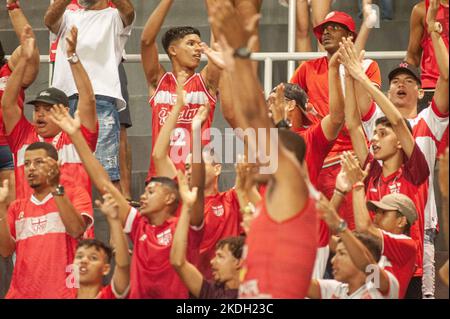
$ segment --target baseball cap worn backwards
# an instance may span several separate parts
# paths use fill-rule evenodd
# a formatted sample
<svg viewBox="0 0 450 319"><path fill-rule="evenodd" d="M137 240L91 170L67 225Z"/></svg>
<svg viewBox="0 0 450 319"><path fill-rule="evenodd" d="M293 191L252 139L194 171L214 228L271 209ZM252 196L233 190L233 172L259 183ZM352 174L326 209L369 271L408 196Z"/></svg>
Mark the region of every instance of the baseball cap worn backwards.
<svg viewBox="0 0 450 319"><path fill-rule="evenodd" d="M69 106L69 100L66 94L62 91L56 88L51 88L45 89L39 92L35 99L31 100L26 104L30 104L34 105L39 102L53 105L56 104L61 104L67 107Z"/></svg>

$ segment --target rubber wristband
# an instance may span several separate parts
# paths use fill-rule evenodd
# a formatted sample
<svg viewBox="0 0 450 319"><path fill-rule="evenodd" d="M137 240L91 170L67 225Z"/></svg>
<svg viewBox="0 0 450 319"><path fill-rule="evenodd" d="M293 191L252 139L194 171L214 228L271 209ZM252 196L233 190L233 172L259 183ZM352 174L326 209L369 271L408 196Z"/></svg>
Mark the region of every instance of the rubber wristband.
<svg viewBox="0 0 450 319"><path fill-rule="evenodd" d="M360 188L361 187L365 187L365 184L362 182L359 182L355 183L352 187L352 189Z"/></svg>
<svg viewBox="0 0 450 319"><path fill-rule="evenodd" d="M18 1L10 4L8 4L6 6L8 11L11 11L16 9L20 9L20 5Z"/></svg>
<svg viewBox="0 0 450 319"><path fill-rule="evenodd" d="M346 193L339 190L340 189L335 188L334 193L340 196L345 197L346 195Z"/></svg>

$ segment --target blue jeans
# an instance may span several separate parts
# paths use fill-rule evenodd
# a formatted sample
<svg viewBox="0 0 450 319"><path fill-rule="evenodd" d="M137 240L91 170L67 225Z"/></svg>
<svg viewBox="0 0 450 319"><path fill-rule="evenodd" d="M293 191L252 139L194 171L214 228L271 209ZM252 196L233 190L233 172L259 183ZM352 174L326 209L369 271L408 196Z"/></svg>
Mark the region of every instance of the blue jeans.
<svg viewBox="0 0 450 319"><path fill-rule="evenodd" d="M393 0L379 0L381 20L392 20L394 16ZM361 7L362 3L361 0L358 1L359 15L360 19L362 16L362 11Z"/></svg>
<svg viewBox="0 0 450 319"><path fill-rule="evenodd" d="M96 107L99 126L99 132L95 155L107 172L112 182L120 181L119 158L120 128L119 117L116 107L116 102L114 98L100 95L96 95ZM69 104L70 112L73 116L76 110L78 102L78 95L72 95L69 99Z"/></svg>

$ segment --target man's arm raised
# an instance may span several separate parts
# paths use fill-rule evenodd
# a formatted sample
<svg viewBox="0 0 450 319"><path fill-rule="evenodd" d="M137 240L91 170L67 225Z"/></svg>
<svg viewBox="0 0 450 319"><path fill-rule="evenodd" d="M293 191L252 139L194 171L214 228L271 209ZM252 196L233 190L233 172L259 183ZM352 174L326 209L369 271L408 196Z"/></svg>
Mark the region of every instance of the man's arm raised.
<svg viewBox="0 0 450 319"><path fill-rule="evenodd" d="M78 107L80 119L83 124L89 131L94 132L97 130L96 100L90 79L80 60L76 63L70 63L70 65L73 76L79 95ZM70 57L76 53L78 30L76 27L72 27L66 38L67 46L67 56Z"/></svg>
<svg viewBox="0 0 450 319"><path fill-rule="evenodd" d="M203 276L197 268L187 260L186 255L191 215L193 212L193 207L198 195L198 189L195 187L190 190L185 176L180 172L178 172L179 191L183 202L182 209L174 236L170 256L170 262L180 277L183 282L192 294L197 298L200 296L201 289L203 281Z"/></svg>
<svg viewBox="0 0 450 319"><path fill-rule="evenodd" d="M101 194L105 194L108 190L115 199L119 208L119 218L123 225L125 224L130 208L127 201L120 192L120 191L113 187L109 176L103 167L93 154L82 134L80 130L80 118L77 111L75 114L75 118L72 118L65 107L61 105L54 105L51 111L50 119L69 135L86 170L93 183Z"/></svg>
<svg viewBox="0 0 450 319"><path fill-rule="evenodd" d="M130 0L111 0L111 2L115 5L118 10L123 23L125 27L131 25L135 17L135 13L133 5Z"/></svg>
<svg viewBox="0 0 450 319"><path fill-rule="evenodd" d="M51 32L55 34L58 34L61 25L62 19L62 18L67 7L71 2L71 0L55 0L48 8L44 18L44 23Z"/></svg>
<svg viewBox="0 0 450 319"><path fill-rule="evenodd" d="M168 13L174 0L161 0L157 7L149 17L144 27L141 37L141 57L145 75L146 77L149 88L149 96L152 96L162 76L165 72L164 68L159 63L157 46L156 41L157 36Z"/></svg>

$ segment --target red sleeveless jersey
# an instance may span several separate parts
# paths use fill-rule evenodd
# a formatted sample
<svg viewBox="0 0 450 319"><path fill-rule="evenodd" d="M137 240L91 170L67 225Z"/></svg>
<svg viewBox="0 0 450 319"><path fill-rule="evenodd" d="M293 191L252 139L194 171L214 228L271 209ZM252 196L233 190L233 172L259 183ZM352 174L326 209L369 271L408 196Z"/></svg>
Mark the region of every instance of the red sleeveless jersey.
<svg viewBox="0 0 450 319"><path fill-rule="evenodd" d="M428 27L425 21L424 30L424 34L421 43L422 50L421 69L421 75L422 87L426 89L435 89L437 81L439 77L439 71L431 38L427 31L426 31ZM449 48L449 7L444 5L440 4L436 19L442 25L443 29L441 36L443 40L446 45L447 49ZM426 12L428 12L429 4L430 0L425 0Z"/></svg>
<svg viewBox="0 0 450 319"><path fill-rule="evenodd" d="M185 159L190 152L191 134L191 127L192 121L201 105L209 101L210 107L210 113L208 118L202 129L202 142L209 142L209 134L203 134L205 130L209 129L212 123L216 104L216 99L208 91L204 81L199 73L195 73L185 83L184 88L186 95L186 104L181 110L173 136L170 145L170 156L176 167L184 171ZM152 111L152 150L159 134L167 118L176 102L176 97L177 82L173 73L168 72L163 75L160 81L155 92L149 101ZM150 166L147 178L147 181L156 174L152 158L150 160Z"/></svg>
<svg viewBox="0 0 450 319"><path fill-rule="evenodd" d="M4 130L3 116L2 111L1 104L1 100L3 96L4 91L6 87L6 84L9 78L12 73L12 71L9 67L7 61L0 69L0 146L4 146L9 144L8 143L5 136L6 134ZM23 108L24 99L25 97L23 88L21 88L18 101L19 107Z"/></svg>
<svg viewBox="0 0 450 319"><path fill-rule="evenodd" d="M283 222L276 222L268 214L264 198L260 203L257 209L256 216L251 225L251 229L247 237L244 255L245 261L239 291L239 298L273 298L302 299L306 296L310 283L318 246L318 214L315 207L316 201L310 197L303 210L293 217Z"/></svg>

